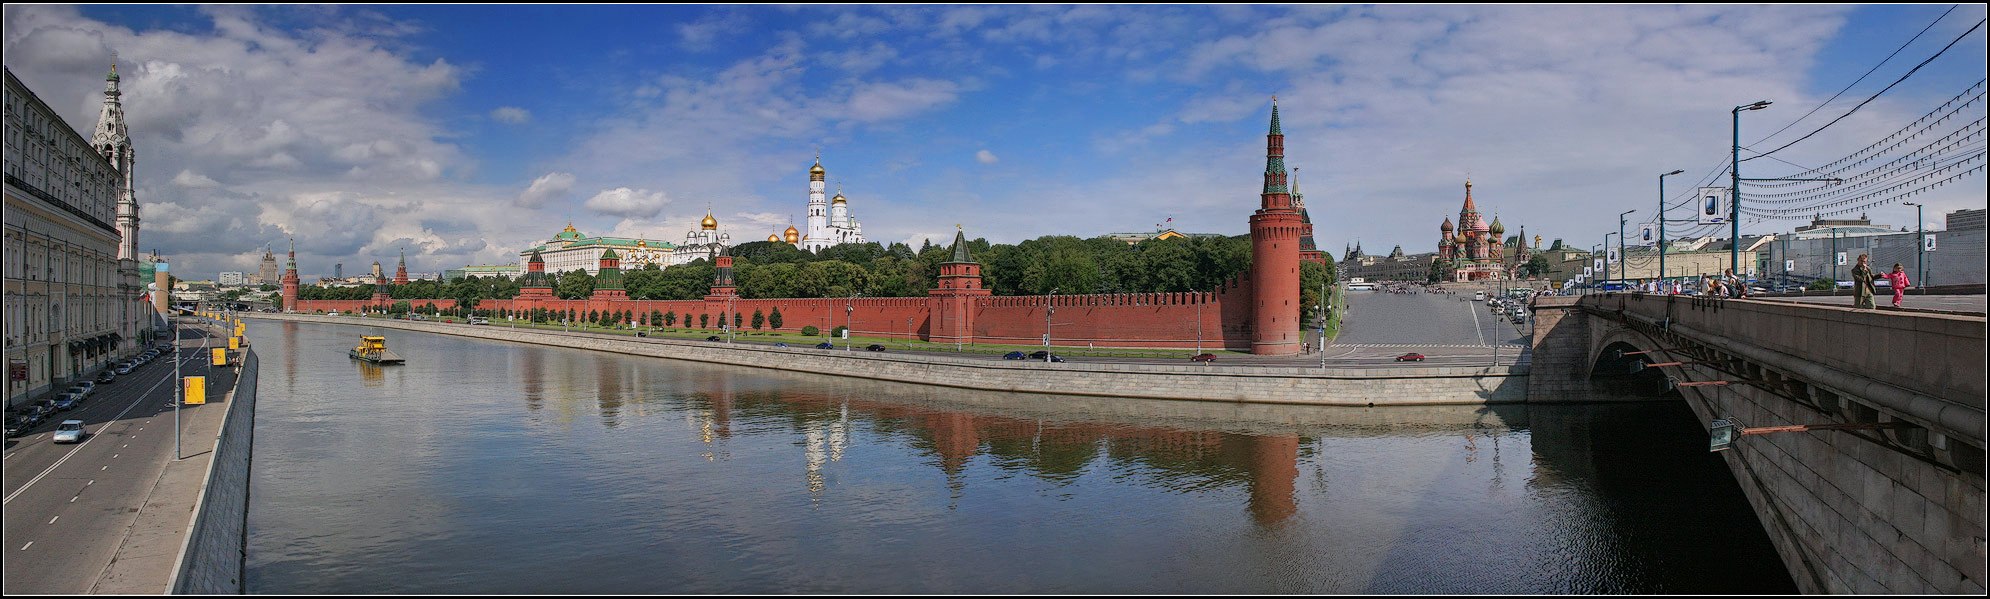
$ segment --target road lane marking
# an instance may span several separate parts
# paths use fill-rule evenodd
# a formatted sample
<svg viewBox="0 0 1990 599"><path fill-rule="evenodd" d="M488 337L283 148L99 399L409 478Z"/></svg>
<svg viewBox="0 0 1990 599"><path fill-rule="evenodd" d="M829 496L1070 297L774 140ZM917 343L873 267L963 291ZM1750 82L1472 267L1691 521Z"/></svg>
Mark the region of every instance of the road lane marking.
<svg viewBox="0 0 1990 599"><path fill-rule="evenodd" d="M51 520L47 523L52 525L53 524L58 520L60 516L59 515L52 518L51 519Z"/></svg>
<svg viewBox="0 0 1990 599"><path fill-rule="evenodd" d="M11 494L0 500L0 506L9 503L19 496L68 460L84 447L96 440L99 436L91 436L81 443L74 446L58 460L49 466ZM171 377L163 377L160 381L139 395L139 400L151 393L160 386L169 381ZM112 417L110 421L116 421L138 405L140 401L135 400L122 411Z"/></svg>
<svg viewBox="0 0 1990 599"><path fill-rule="evenodd" d="M22 551L26 550L34 544L34 541L30 541L25 545L21 548Z"/></svg>
<svg viewBox="0 0 1990 599"><path fill-rule="evenodd" d="M107 470L107 465L100 467L100 471L105 470Z"/></svg>

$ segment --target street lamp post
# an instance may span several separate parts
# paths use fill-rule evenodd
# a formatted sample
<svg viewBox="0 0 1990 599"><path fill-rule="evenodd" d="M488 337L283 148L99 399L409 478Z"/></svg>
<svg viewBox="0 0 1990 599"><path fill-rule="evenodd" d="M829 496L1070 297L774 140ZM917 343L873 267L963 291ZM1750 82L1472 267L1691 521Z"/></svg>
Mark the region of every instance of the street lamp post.
<svg viewBox="0 0 1990 599"><path fill-rule="evenodd" d="M1665 177L1674 175L1683 174L1684 170L1675 170L1668 173L1660 174L1658 178L1659 189L1658 218L1659 235L1658 240L1658 251L1659 261L1658 278L1664 279L1666 275L1665 262L1666 251L1665 194L1664 187Z"/></svg>
<svg viewBox="0 0 1990 599"><path fill-rule="evenodd" d="M1628 263L1625 245L1625 238L1623 232L1625 225L1625 217L1637 211L1634 209L1625 211L1620 214L1620 225L1618 234L1620 247L1618 259L1624 262L1627 266L1619 269L1619 280L1628 280L1626 271L1628 267Z"/></svg>
<svg viewBox="0 0 1990 599"><path fill-rule="evenodd" d="M1917 271L1915 281L1922 286L1926 286L1925 275L1924 255L1926 246L1925 222L1922 214L1923 205L1915 202L1903 202L1903 204L1916 207L1917 234L1914 241L1917 249Z"/></svg>
<svg viewBox="0 0 1990 599"><path fill-rule="evenodd" d="M1745 110L1761 110L1773 103L1765 100L1735 107L1731 110L1732 122L1732 138L1730 171L1731 177L1730 200L1731 248L1730 265L1738 271L1739 243L1739 218L1741 199L1739 192L1739 139L1738 134L1739 112Z"/></svg>
<svg viewBox="0 0 1990 599"><path fill-rule="evenodd" d="M1607 282L1611 280L1611 262L1608 258L1607 253L1607 246L1608 238L1615 233L1606 233L1604 237L1604 241L1601 247L1603 252L1605 252L1604 269L1601 280Z"/></svg>
<svg viewBox="0 0 1990 599"><path fill-rule="evenodd" d="M1058 291L1054 287L1046 294L1046 331L1044 335L1044 344L1046 348L1045 352L1046 354L1045 359L1046 363L1050 363L1051 353L1051 317L1054 313L1054 294Z"/></svg>
<svg viewBox="0 0 1990 599"><path fill-rule="evenodd" d="M1832 267L1832 278L1833 290L1835 291L1839 273L1838 264L1839 266L1838 253L1838 228L1834 225L1831 229Z"/></svg>
<svg viewBox="0 0 1990 599"><path fill-rule="evenodd" d="M850 337L851 331L853 324L854 300L857 296L854 293L846 304L846 326L844 330L846 352L850 352L853 342Z"/></svg>

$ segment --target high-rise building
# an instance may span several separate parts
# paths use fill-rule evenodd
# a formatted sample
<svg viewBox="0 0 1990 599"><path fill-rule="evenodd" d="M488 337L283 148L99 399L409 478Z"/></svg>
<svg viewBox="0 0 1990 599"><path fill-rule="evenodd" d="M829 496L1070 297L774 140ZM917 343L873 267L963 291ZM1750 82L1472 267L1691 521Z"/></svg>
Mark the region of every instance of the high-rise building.
<svg viewBox="0 0 1990 599"><path fill-rule="evenodd" d="M270 248L267 245L256 277L253 283L259 285L272 285L278 283L280 275L276 259Z"/></svg>

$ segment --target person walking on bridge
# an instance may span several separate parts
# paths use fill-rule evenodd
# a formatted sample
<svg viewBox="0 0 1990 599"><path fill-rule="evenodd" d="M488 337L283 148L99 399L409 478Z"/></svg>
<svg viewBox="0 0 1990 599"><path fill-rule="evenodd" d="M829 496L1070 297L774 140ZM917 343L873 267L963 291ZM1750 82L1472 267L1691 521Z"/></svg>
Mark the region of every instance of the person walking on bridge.
<svg viewBox="0 0 1990 599"><path fill-rule="evenodd" d="M1876 276L1869 264L1869 255L1863 254L1858 257L1856 265L1852 272L1855 308L1875 309L1875 282Z"/></svg>
<svg viewBox="0 0 1990 599"><path fill-rule="evenodd" d="M1896 263L1890 272L1882 276L1889 281L1893 293L1892 306L1897 309L1901 307L1904 296L1904 291L1911 285L1902 264Z"/></svg>

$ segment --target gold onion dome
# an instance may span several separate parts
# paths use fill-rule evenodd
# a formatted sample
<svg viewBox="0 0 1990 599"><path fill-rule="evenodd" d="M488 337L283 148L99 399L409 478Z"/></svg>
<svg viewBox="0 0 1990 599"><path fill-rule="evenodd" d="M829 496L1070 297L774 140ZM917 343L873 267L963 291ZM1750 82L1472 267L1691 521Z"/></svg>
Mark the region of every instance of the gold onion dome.
<svg viewBox="0 0 1990 599"><path fill-rule="evenodd" d="M706 230L715 230L719 224L708 210L708 213L700 222L701 229Z"/></svg>
<svg viewBox="0 0 1990 599"><path fill-rule="evenodd" d="M787 243L798 243L800 236L800 232L792 225L787 228L783 235Z"/></svg>
<svg viewBox="0 0 1990 599"><path fill-rule="evenodd" d="M847 203L847 199L845 197L840 191L832 199L832 203Z"/></svg>
<svg viewBox="0 0 1990 599"><path fill-rule="evenodd" d="M826 173L826 170L817 161L809 170L810 175L821 175Z"/></svg>
<svg viewBox="0 0 1990 599"><path fill-rule="evenodd" d="M771 234L771 232L766 241L778 243L781 240L777 234Z"/></svg>

